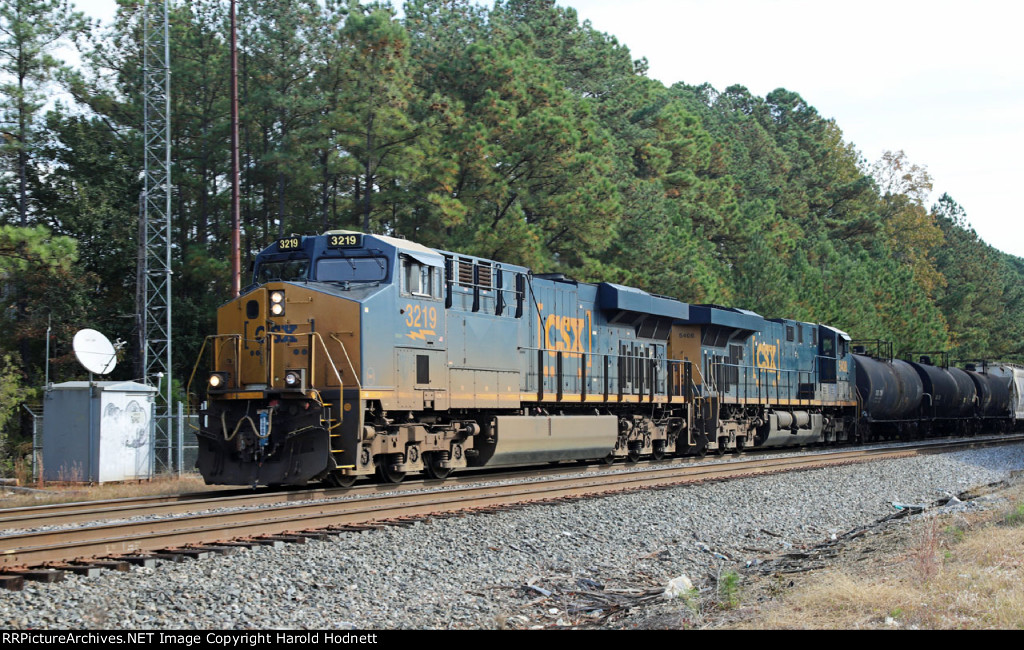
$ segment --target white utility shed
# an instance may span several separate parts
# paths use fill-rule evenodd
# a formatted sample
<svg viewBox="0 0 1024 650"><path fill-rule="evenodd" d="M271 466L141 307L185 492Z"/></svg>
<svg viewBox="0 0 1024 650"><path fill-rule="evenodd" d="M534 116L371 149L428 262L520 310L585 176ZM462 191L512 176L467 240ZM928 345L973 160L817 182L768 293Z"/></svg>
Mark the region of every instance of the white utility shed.
<svg viewBox="0 0 1024 650"><path fill-rule="evenodd" d="M152 478L154 462L153 435L153 414L156 388L135 382L100 381L96 382L74 381L55 385L45 393L43 439L43 478L49 481L81 481L98 483Z"/></svg>

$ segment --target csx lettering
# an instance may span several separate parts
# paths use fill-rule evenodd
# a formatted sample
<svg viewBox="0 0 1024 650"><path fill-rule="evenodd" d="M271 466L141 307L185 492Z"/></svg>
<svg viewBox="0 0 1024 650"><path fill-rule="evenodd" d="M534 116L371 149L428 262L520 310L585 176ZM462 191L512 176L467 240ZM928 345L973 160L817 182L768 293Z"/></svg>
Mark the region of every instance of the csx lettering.
<svg viewBox="0 0 1024 650"><path fill-rule="evenodd" d="M757 367L773 370L777 370L777 355L778 349L776 345L772 345L765 343L758 343L756 346L756 361Z"/></svg>
<svg viewBox="0 0 1024 650"><path fill-rule="evenodd" d="M297 342L299 338L292 336L298 328L298 324L294 324L274 325L273 323L269 331L276 334L281 333L284 335L273 336L273 342L278 343L288 343ZM261 325L254 331L254 336L257 340L261 340L266 335L266 329Z"/></svg>
<svg viewBox="0 0 1024 650"><path fill-rule="evenodd" d="M550 314L546 317L544 326L545 346L553 356L558 351L581 353L589 352L589 337L586 338L588 344L584 343L589 320L589 311L584 319Z"/></svg>

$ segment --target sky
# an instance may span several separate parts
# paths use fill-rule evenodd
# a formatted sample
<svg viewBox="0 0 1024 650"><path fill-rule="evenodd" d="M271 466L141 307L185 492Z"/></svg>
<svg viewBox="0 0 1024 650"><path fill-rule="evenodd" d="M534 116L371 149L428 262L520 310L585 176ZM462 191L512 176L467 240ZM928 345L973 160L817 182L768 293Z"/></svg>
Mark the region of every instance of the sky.
<svg viewBox="0 0 1024 650"><path fill-rule="evenodd" d="M668 85L680 81L693 85L707 82L719 90L739 83L761 98L780 86L798 93L825 118L832 118L869 163L877 161L885 150L904 151L910 162L927 168L934 181L928 207L946 192L966 210L967 218L984 241L1005 252L1024 257L1024 215L1019 184L1024 178L1024 42L1019 33L1020 9L1008 0L978 0L969 3L940 0L815 0L558 0L558 5L576 8L580 20L590 20L594 29L614 35L636 58L647 57L650 76Z"/></svg>
<svg viewBox="0 0 1024 650"><path fill-rule="evenodd" d="M1017 183L1024 179L1024 39L1019 36L1019 12L1010 0L977 0L969 3L940 0L556 0L559 5L576 9L580 21L589 21L596 30L613 35L630 50L634 59L647 58L650 76L668 85L681 81L693 85L709 82L718 91L739 83L761 98L780 86L798 93L825 118L832 118L869 164L878 160L885 150L904 151L909 162L928 168L934 188L926 203L930 207L945 192L961 205L981 239L1001 250L1024 258L1024 212ZM77 8L108 22L114 14L114 0L73 0Z"/></svg>

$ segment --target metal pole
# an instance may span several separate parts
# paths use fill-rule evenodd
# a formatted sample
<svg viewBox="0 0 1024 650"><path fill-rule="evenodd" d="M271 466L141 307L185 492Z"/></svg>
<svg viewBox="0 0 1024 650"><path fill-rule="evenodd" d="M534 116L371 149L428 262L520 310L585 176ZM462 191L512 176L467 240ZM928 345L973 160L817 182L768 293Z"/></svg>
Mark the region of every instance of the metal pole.
<svg viewBox="0 0 1024 650"><path fill-rule="evenodd" d="M52 311L48 316L48 325L46 331L45 358L45 368L44 391L49 389L49 358L51 329Z"/></svg>
<svg viewBox="0 0 1024 650"><path fill-rule="evenodd" d="M146 0L144 21L145 31L143 66L144 119L144 169L143 212L145 248L143 268L140 279L143 283L142 338L143 377L147 385L154 378L166 378L166 384L157 383L153 437L153 449L171 448L171 432L166 429L168 422L161 422L161 413L168 421L171 415L172 381L171 211L172 203L171 188L170 85L169 0ZM169 469L171 458L163 455L159 460L165 469Z"/></svg>
<svg viewBox="0 0 1024 650"><path fill-rule="evenodd" d="M183 455L184 411L182 402L178 402L178 430L177 441L178 445L177 462L177 473L179 478L181 478L183 471Z"/></svg>
<svg viewBox="0 0 1024 650"><path fill-rule="evenodd" d="M164 38L164 59L165 75L164 79L165 121L165 167L167 171L165 193L165 221L164 225L165 239L165 259L166 279L164 288L166 309L165 318L165 328L167 335L165 355L166 380L165 399L167 422L167 443L169 448L171 443L171 425L173 380L172 357L172 327L171 214L172 203L171 182L171 89L169 15L169 1L164 0L163 22ZM170 449L168 449L168 462L170 462Z"/></svg>
<svg viewBox="0 0 1024 650"><path fill-rule="evenodd" d="M86 463L86 473L83 479L88 482L92 480L92 459L94 446L98 449L98 442L95 434L94 415L94 409L95 385L92 370L89 373L89 420L88 429L89 433L88 456ZM97 482L99 479L97 472Z"/></svg>
<svg viewBox="0 0 1024 650"><path fill-rule="evenodd" d="M231 256L232 296L237 298L240 294L241 284L240 233L239 142L238 70L237 40L236 0L231 0L230 6L231 90L231 155L232 215Z"/></svg>

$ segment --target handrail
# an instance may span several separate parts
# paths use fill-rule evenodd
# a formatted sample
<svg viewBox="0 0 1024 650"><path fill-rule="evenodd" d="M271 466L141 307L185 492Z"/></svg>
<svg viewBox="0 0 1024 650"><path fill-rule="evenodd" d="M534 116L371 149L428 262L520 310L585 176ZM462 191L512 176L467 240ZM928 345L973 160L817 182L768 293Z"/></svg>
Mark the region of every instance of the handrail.
<svg viewBox="0 0 1024 650"><path fill-rule="evenodd" d="M337 368L322 336L319 332L309 332L308 334L311 338L314 336L319 340L330 366L334 373L339 384L339 388L344 388L344 382ZM358 384L358 378L353 370L353 376ZM343 351L345 352L343 344L342 346ZM346 357L348 356L346 350Z"/></svg>
<svg viewBox="0 0 1024 650"><path fill-rule="evenodd" d="M665 357L632 355L611 352L606 353L570 351L544 347L524 346L518 346L518 352L536 352L542 358L546 352L557 356L553 364L557 369L559 358L572 357L587 361L592 359L613 358L620 361L624 359L631 360L643 360L649 362L655 372L652 378L649 374L644 376L656 382L660 379L658 371L664 363L667 377L674 363L681 367L687 365L696 370L696 374L705 385L710 385L702 372L699 364L687 359L672 359ZM588 379L609 378L613 376L608 367L608 376L588 373L585 368L573 376L581 381L581 393L587 393L585 383ZM538 390L543 381L542 367L547 368L548 364L541 361L538 365L537 373L538 379ZM645 378L643 387L646 392L652 390L652 386L648 385ZM691 379L692 386L698 385ZM676 396L666 393L669 398ZM600 389L594 393L603 393ZM610 391L610 395L618 392ZM647 393L640 393L642 397Z"/></svg>
<svg viewBox="0 0 1024 650"><path fill-rule="evenodd" d="M276 342L275 337L296 336L292 334L276 332L267 332L266 338L256 339L243 339L238 333L209 335L205 337L186 387L186 393L189 397L189 412L191 416L193 396L192 387L198 368L204 357L207 347L211 340L224 339L223 343L234 340L235 346L235 370L231 379L231 387L237 390L241 390L241 356L239 348L243 340L258 344L262 350L270 352L265 357L267 374L264 378L267 386L273 386L270 376L274 369L273 347ZM313 341L318 341L329 366L335 377L340 388L344 388L344 381L320 332L304 332L308 339L307 346L312 349L306 368L312 374L316 367L316 345ZM216 370L219 350L215 349L213 363ZM349 357L343 343L342 350ZM353 367L353 376L357 375Z"/></svg>
<svg viewBox="0 0 1024 650"><path fill-rule="evenodd" d="M362 390L362 386L357 373L345 346L343 342L337 337L336 333L331 333L331 338L338 342L345 356L354 379L359 390Z"/></svg>

